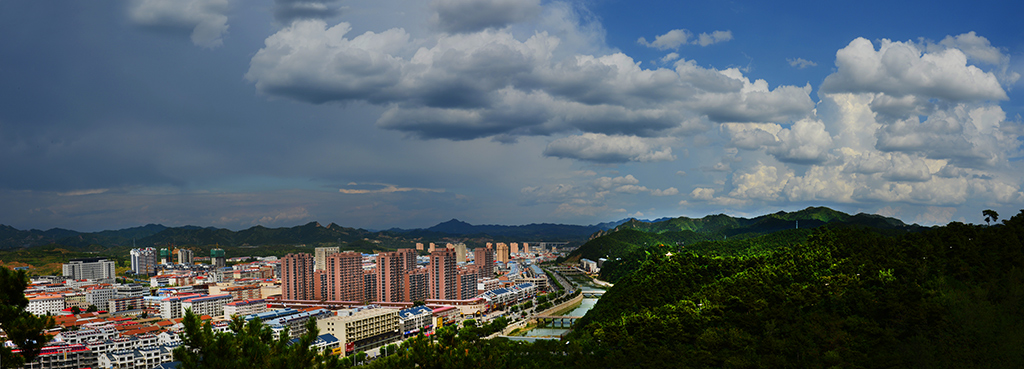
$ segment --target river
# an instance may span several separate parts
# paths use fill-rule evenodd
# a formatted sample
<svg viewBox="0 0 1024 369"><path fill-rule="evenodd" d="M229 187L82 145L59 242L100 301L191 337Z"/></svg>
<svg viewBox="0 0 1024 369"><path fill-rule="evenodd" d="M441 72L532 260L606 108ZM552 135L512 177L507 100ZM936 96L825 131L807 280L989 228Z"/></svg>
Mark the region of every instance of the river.
<svg viewBox="0 0 1024 369"><path fill-rule="evenodd" d="M567 322L565 327L560 327L560 322L555 321L550 327L541 327L535 328L527 332L524 336L531 338L557 338L569 331ZM599 298L584 298L578 307L562 315L563 316L583 316L595 305ZM603 291L601 289L586 285L584 285L579 288L585 292L592 291Z"/></svg>

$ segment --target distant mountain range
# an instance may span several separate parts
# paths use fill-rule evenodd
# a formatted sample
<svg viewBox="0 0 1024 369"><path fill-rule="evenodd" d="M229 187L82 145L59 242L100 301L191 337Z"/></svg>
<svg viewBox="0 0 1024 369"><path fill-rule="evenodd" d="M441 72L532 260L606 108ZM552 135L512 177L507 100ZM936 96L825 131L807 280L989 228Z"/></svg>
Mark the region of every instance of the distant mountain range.
<svg viewBox="0 0 1024 369"><path fill-rule="evenodd" d="M722 214L696 218L681 217L652 220L623 219L618 221L585 226L546 223L513 226L501 225L475 225L454 219L423 229L393 229L377 231L345 227L332 223L326 226L313 222L293 227L271 228L257 226L238 231L212 227L185 226L171 227L155 224L123 229L97 232L81 232L57 228L46 230L20 230L0 224L0 249L20 248L56 244L73 247L99 246L110 247L161 247L169 245L218 245L231 247L338 243L355 244L377 244L384 248L407 247L410 242L439 242L453 239L511 241L565 241L582 243L619 230L630 229L654 234L684 232L693 234L684 238L694 240L712 237L732 237L745 234L762 234L797 227L812 228L831 223L849 223L881 228L911 228L898 219L866 214L850 215L823 207L812 207L796 212L780 212L752 218L733 217Z"/></svg>
<svg viewBox="0 0 1024 369"><path fill-rule="evenodd" d="M607 230L630 220L624 219L619 221L587 226L556 224L533 224L516 226L494 225L474 225L454 219L425 229L391 229L384 231L371 231L363 229L343 227L332 223L326 226L313 222L293 227L271 228L257 226L236 232L223 228L193 226L171 227L155 224L123 229L88 233L56 228L44 231L38 230L20 230L0 224L0 249L22 248L54 244L76 247L98 245L108 247L151 247L171 245L201 245L242 246L332 243L336 242L355 243L376 243L385 246L400 244L406 246L417 239L432 243L446 238L505 239L520 241L566 241L582 243L595 233Z"/></svg>

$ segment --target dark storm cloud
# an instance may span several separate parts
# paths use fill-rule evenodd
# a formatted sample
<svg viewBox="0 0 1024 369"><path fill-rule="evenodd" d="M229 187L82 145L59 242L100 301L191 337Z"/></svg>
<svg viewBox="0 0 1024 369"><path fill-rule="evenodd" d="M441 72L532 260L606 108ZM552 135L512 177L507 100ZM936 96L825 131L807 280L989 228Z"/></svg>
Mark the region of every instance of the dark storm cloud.
<svg viewBox="0 0 1024 369"><path fill-rule="evenodd" d="M443 31L453 33L475 32L490 28L501 29L511 24L524 21L539 15L542 9L538 0L434 0L432 6L435 11L434 22Z"/></svg>
<svg viewBox="0 0 1024 369"><path fill-rule="evenodd" d="M273 9L275 19L283 24L289 24L295 20L304 19L324 19L336 17L342 14L344 8L343 7L340 0L275 0L274 11Z"/></svg>

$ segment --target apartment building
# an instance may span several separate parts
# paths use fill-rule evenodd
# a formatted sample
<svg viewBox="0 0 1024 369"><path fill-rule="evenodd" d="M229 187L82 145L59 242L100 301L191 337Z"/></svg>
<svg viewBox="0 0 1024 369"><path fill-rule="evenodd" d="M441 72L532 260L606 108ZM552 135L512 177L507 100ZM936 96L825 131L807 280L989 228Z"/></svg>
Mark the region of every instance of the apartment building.
<svg viewBox="0 0 1024 369"><path fill-rule="evenodd" d="M314 299L313 273L313 257L308 254L288 254L280 260L282 267L282 275L281 277L283 298L289 300L310 300Z"/></svg>
<svg viewBox="0 0 1024 369"><path fill-rule="evenodd" d="M327 256L325 268L327 285L327 294L324 298L330 301L364 301L365 295L365 279L364 272L362 268L362 254L350 251L335 253Z"/></svg>
<svg viewBox="0 0 1024 369"><path fill-rule="evenodd" d="M144 301L143 296L136 296L132 297L115 298L110 300L105 308L111 313L138 309L142 309L144 306Z"/></svg>
<svg viewBox="0 0 1024 369"><path fill-rule="evenodd" d="M495 254L493 249L489 247L482 248L478 248L474 249L474 264L478 267L483 279L492 278L494 274L494 268Z"/></svg>
<svg viewBox="0 0 1024 369"><path fill-rule="evenodd" d="M439 249L431 253L430 258L430 263L428 267L430 271L429 283L430 289L430 298L435 299L446 299L451 300L458 299L456 262L456 258L454 250L448 249Z"/></svg>
<svg viewBox="0 0 1024 369"><path fill-rule="evenodd" d="M423 301L430 298L429 279L430 274L428 268L420 268L411 270L405 272L403 276L403 301L408 302Z"/></svg>
<svg viewBox="0 0 1024 369"><path fill-rule="evenodd" d="M372 301L393 302L398 302L403 301L402 296L402 285L405 263L404 255L397 252L380 252L377 257L376 277L377 281L377 298Z"/></svg>
<svg viewBox="0 0 1024 369"><path fill-rule="evenodd" d="M510 255L510 251L508 245L504 243L496 243L496 249L495 256L497 261L506 264L511 260Z"/></svg>
<svg viewBox="0 0 1024 369"><path fill-rule="evenodd" d="M374 301L378 301L378 282L377 273L375 269L373 270L364 270L363 278L364 293L363 297L365 301L370 302Z"/></svg>
<svg viewBox="0 0 1024 369"><path fill-rule="evenodd" d="M474 268L472 269L462 270L458 272L457 281L458 299L467 300L477 296L477 291L478 271Z"/></svg>
<svg viewBox="0 0 1024 369"><path fill-rule="evenodd" d="M160 316L164 319L174 319L183 317L182 302L188 299L201 296L198 294L184 294L186 295L181 295L166 297L160 301Z"/></svg>

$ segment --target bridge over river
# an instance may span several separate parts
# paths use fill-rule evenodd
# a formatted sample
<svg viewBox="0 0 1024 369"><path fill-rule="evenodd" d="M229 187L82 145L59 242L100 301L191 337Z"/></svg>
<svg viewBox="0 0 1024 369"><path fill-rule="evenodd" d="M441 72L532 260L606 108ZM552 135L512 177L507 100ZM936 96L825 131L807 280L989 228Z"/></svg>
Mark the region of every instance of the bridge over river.
<svg viewBox="0 0 1024 369"><path fill-rule="evenodd" d="M576 321L582 318L582 316L558 316L540 315L532 317L538 321L538 326L545 326L551 323L557 322L559 326L563 328L568 327L572 327Z"/></svg>

